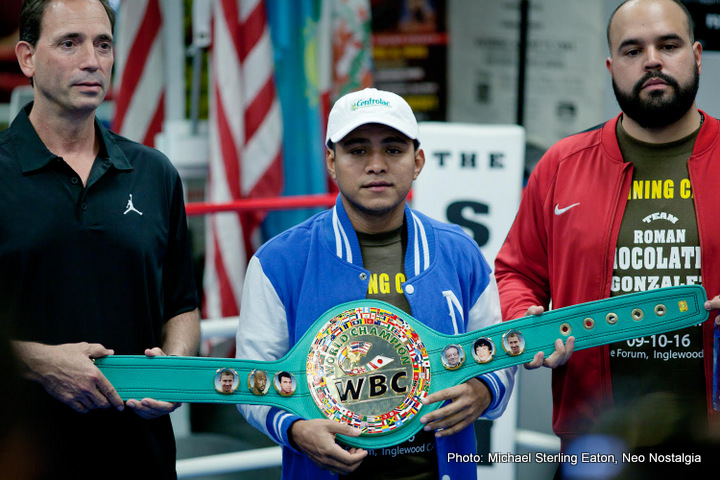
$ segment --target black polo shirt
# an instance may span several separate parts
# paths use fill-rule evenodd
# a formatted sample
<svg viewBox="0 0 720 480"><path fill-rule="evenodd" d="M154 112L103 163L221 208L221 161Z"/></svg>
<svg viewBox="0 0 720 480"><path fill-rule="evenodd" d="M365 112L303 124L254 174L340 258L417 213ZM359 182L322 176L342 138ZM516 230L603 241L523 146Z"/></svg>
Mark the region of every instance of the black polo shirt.
<svg viewBox="0 0 720 480"><path fill-rule="evenodd" d="M171 162L161 153L112 133L96 121L96 131L100 136L100 150L85 186L63 159L50 152L41 141L29 120L30 104L21 111L8 129L0 133L0 315L15 339L54 344L77 342L96 342L114 350L116 354L143 354L144 349L161 345L162 324L176 315L193 310L198 303L193 276L181 180ZM130 466L127 458L121 463L121 438L129 442L126 454L138 451L138 440L151 455L171 456L174 467L174 445L168 417L146 422L129 410L119 415L110 410L78 414L51 398L38 385L32 385L29 400L38 401L38 408L48 412L43 429L56 439L46 460L56 457L71 466L70 454L80 462L87 462L97 439L105 437L114 439L110 446L101 439L96 454L106 469ZM79 457L78 445L63 440L75 436L93 444ZM172 442L171 451L161 453L168 441ZM108 455L115 459L108 464ZM62 443L69 444L66 452Z"/></svg>

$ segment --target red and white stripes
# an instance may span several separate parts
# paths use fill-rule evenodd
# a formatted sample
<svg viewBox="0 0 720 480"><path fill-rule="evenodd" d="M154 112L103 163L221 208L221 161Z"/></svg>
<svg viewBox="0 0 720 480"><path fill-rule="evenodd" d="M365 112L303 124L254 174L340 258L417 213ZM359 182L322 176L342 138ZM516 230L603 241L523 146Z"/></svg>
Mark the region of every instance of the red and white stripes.
<svg viewBox="0 0 720 480"><path fill-rule="evenodd" d="M118 43L116 47L116 73L114 90L115 110L113 130L126 137L150 146L154 145L154 136L161 131L164 115L165 89L163 39L162 35L163 21L159 0L134 0L123 2L119 10L118 25Z"/></svg>
<svg viewBox="0 0 720 480"><path fill-rule="evenodd" d="M264 0L215 0L212 5L213 29L210 59L209 170L206 198L208 202L226 202L243 198L280 195L282 188L282 121L280 107L275 88L273 54ZM209 215L206 222L206 256L204 276L204 314L207 319L238 315L243 281L248 260L258 245L260 223L264 217L265 212L247 212Z"/></svg>

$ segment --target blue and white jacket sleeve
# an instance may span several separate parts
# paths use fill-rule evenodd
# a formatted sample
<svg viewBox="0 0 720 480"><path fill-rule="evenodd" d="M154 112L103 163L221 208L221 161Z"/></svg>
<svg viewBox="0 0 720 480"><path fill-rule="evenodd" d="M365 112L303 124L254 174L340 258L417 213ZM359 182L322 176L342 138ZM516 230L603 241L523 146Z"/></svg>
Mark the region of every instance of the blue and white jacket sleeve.
<svg viewBox="0 0 720 480"><path fill-rule="evenodd" d="M289 336L285 309L272 284L263 271L262 265L257 257L253 257L249 263L244 283L240 315L236 337L236 358L269 361L279 359L289 351ZM288 429L293 422L302 418L275 407L255 405L237 405L238 409L249 423L279 444L292 448L288 438Z"/></svg>
<svg viewBox="0 0 720 480"><path fill-rule="evenodd" d="M480 418L494 419L499 417L504 411L509 401L512 392L517 367L513 366L478 376L487 385L493 396L493 400ZM494 274L490 273L490 281L486 288L470 310L467 328L468 332L501 322L501 313L498 289Z"/></svg>

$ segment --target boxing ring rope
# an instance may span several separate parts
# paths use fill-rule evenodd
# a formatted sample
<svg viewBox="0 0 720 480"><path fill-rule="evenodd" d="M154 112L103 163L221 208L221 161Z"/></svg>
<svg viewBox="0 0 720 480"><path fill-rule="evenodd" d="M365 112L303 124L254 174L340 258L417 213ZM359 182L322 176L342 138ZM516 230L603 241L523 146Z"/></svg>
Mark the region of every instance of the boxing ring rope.
<svg viewBox="0 0 720 480"><path fill-rule="evenodd" d="M213 213L228 212L236 212L252 210L277 210L296 209L318 207L330 207L334 205L338 194L333 193L331 194L315 194L275 197L250 198L221 203L210 203L196 202L186 204L186 215L193 216Z"/></svg>
<svg viewBox="0 0 720 480"><path fill-rule="evenodd" d="M218 474L281 466L282 458L281 446L271 447L176 460L178 479L192 478L205 475ZM253 210L282 210L334 206L337 197L337 193L243 199L222 203L195 202L186 204L186 212L188 216L193 216L226 212L237 212ZM517 428L515 435L516 445L536 451L556 453L560 450L560 440L555 436ZM238 317L225 317L227 318L205 319L201 322L201 333L202 339L235 337Z"/></svg>

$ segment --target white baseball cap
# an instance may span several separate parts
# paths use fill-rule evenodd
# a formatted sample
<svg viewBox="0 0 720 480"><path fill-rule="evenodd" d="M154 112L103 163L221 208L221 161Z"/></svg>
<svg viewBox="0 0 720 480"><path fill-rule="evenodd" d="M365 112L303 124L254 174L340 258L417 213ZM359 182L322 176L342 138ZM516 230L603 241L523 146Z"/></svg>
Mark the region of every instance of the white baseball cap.
<svg viewBox="0 0 720 480"><path fill-rule="evenodd" d="M358 127L370 123L378 123L394 128L413 140L417 140L418 132L417 121L411 108L405 100L397 94L372 88L367 88L363 90L350 93L337 100L329 115L326 136L326 145L340 141L348 134Z"/></svg>

